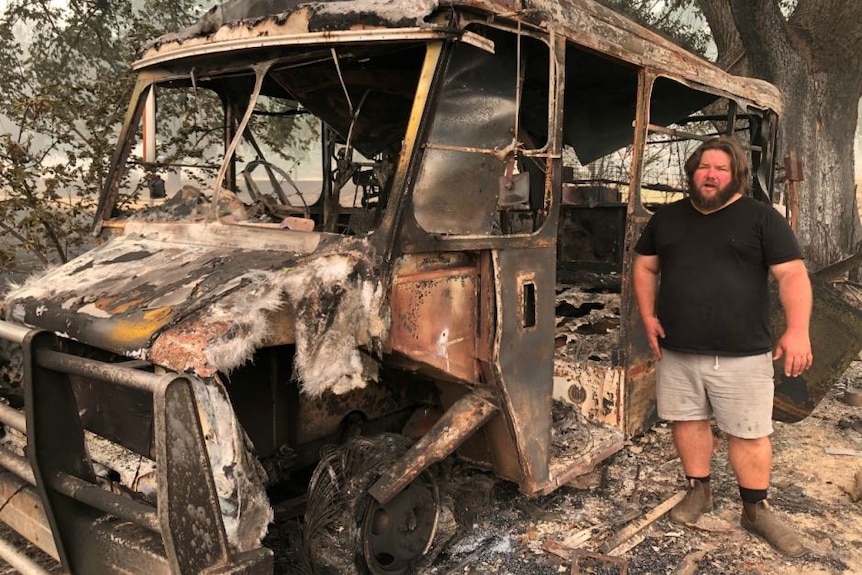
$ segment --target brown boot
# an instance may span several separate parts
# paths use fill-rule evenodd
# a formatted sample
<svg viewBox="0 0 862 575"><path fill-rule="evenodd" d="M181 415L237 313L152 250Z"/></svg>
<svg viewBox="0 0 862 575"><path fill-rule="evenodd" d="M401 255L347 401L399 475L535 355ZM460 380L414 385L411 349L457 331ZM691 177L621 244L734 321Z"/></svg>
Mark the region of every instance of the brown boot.
<svg viewBox="0 0 862 575"><path fill-rule="evenodd" d="M741 526L748 531L759 536L780 552L791 557L798 557L806 551L800 539L776 514L766 500L754 504L743 502L744 508L741 518Z"/></svg>
<svg viewBox="0 0 862 575"><path fill-rule="evenodd" d="M689 525L695 523L703 513L711 511L713 507L711 491L711 486L709 482L705 483L695 479L690 479L688 490L685 497L670 510L669 517L673 522L685 525Z"/></svg>

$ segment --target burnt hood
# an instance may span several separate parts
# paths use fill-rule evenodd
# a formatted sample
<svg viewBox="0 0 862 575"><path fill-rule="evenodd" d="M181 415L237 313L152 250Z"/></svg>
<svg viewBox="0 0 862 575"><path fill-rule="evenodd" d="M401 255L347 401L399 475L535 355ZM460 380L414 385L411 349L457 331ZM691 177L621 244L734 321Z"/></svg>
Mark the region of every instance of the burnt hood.
<svg viewBox="0 0 862 575"><path fill-rule="evenodd" d="M315 395L329 388L337 393L362 386L370 374L347 368L336 374L331 371L332 357L346 357L353 366L368 363L354 357L361 349L378 349L390 326L384 306L382 284L363 242L338 251L319 247L321 234L299 234L275 230L201 224L150 224L159 232L147 234L128 233L114 238L62 266L50 270L6 294L5 309L7 319L43 329L112 352L203 377L229 371L251 359L257 347L285 343L297 344L296 374L305 392ZM266 242L279 234L289 238L277 250Z"/></svg>

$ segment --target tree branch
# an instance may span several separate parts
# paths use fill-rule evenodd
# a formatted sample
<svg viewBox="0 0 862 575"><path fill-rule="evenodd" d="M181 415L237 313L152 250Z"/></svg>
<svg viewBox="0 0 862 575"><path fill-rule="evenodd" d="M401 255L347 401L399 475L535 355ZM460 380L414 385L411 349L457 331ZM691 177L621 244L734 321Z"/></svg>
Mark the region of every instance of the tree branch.
<svg viewBox="0 0 862 575"><path fill-rule="evenodd" d="M726 0L697 0L698 5L705 17L712 33L717 49L717 65L724 69L737 74L745 74L747 63L745 56L745 52L741 37L736 27L731 9Z"/></svg>
<svg viewBox="0 0 862 575"><path fill-rule="evenodd" d="M28 239L0 219L0 229L2 229L17 239L23 244L26 245ZM50 261L38 250L34 250L32 253L46 266L50 265Z"/></svg>
<svg viewBox="0 0 862 575"><path fill-rule="evenodd" d="M791 41L790 33L787 22L781 12L778 0L729 0L736 26L747 54L754 57L749 58L751 74L760 78L769 79L777 77L780 71L794 65L789 58L802 47Z"/></svg>
<svg viewBox="0 0 862 575"><path fill-rule="evenodd" d="M789 19L789 27L811 46L811 55L816 58L820 67L854 75L862 82L862 60L858 57L862 46L862 2L842 0L798 0L797 5Z"/></svg>

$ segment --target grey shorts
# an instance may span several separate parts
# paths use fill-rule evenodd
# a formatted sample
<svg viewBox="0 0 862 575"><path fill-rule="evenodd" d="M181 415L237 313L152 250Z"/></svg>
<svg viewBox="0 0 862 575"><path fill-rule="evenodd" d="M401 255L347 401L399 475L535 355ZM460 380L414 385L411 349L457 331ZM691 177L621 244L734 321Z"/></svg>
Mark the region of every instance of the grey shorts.
<svg viewBox="0 0 862 575"><path fill-rule="evenodd" d="M657 365L657 405L659 417L669 421L709 420L714 416L719 429L730 435L748 439L766 437L772 433L772 413L774 390L774 373L771 352L757 355L740 357L688 354L662 349L662 358Z"/></svg>

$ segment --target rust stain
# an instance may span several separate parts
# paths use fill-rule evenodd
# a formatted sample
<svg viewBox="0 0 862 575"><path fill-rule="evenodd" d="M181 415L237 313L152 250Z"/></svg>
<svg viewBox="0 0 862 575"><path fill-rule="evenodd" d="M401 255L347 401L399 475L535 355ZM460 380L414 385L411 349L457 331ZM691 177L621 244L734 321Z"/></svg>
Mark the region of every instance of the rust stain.
<svg viewBox="0 0 862 575"><path fill-rule="evenodd" d="M421 272L398 277L393 285L391 301L392 311L392 324L390 334L390 346L393 351L400 353L418 362L445 372L459 379L473 382L478 379L478 366L476 354L476 345L478 314L478 278L474 268L457 268Z"/></svg>
<svg viewBox="0 0 862 575"><path fill-rule="evenodd" d="M206 349L210 343L226 336L232 328L232 322L226 320L218 321L209 321L205 319L197 318L165 331L155 340L150 350L150 360L157 364L161 365L182 373L191 371L202 377L210 377L216 374L216 368L209 364L206 355Z"/></svg>
<svg viewBox="0 0 862 575"><path fill-rule="evenodd" d="M653 369L654 362L650 361L646 361L641 363L636 363L631 366L628 371L628 376L633 379L639 377L643 374Z"/></svg>

